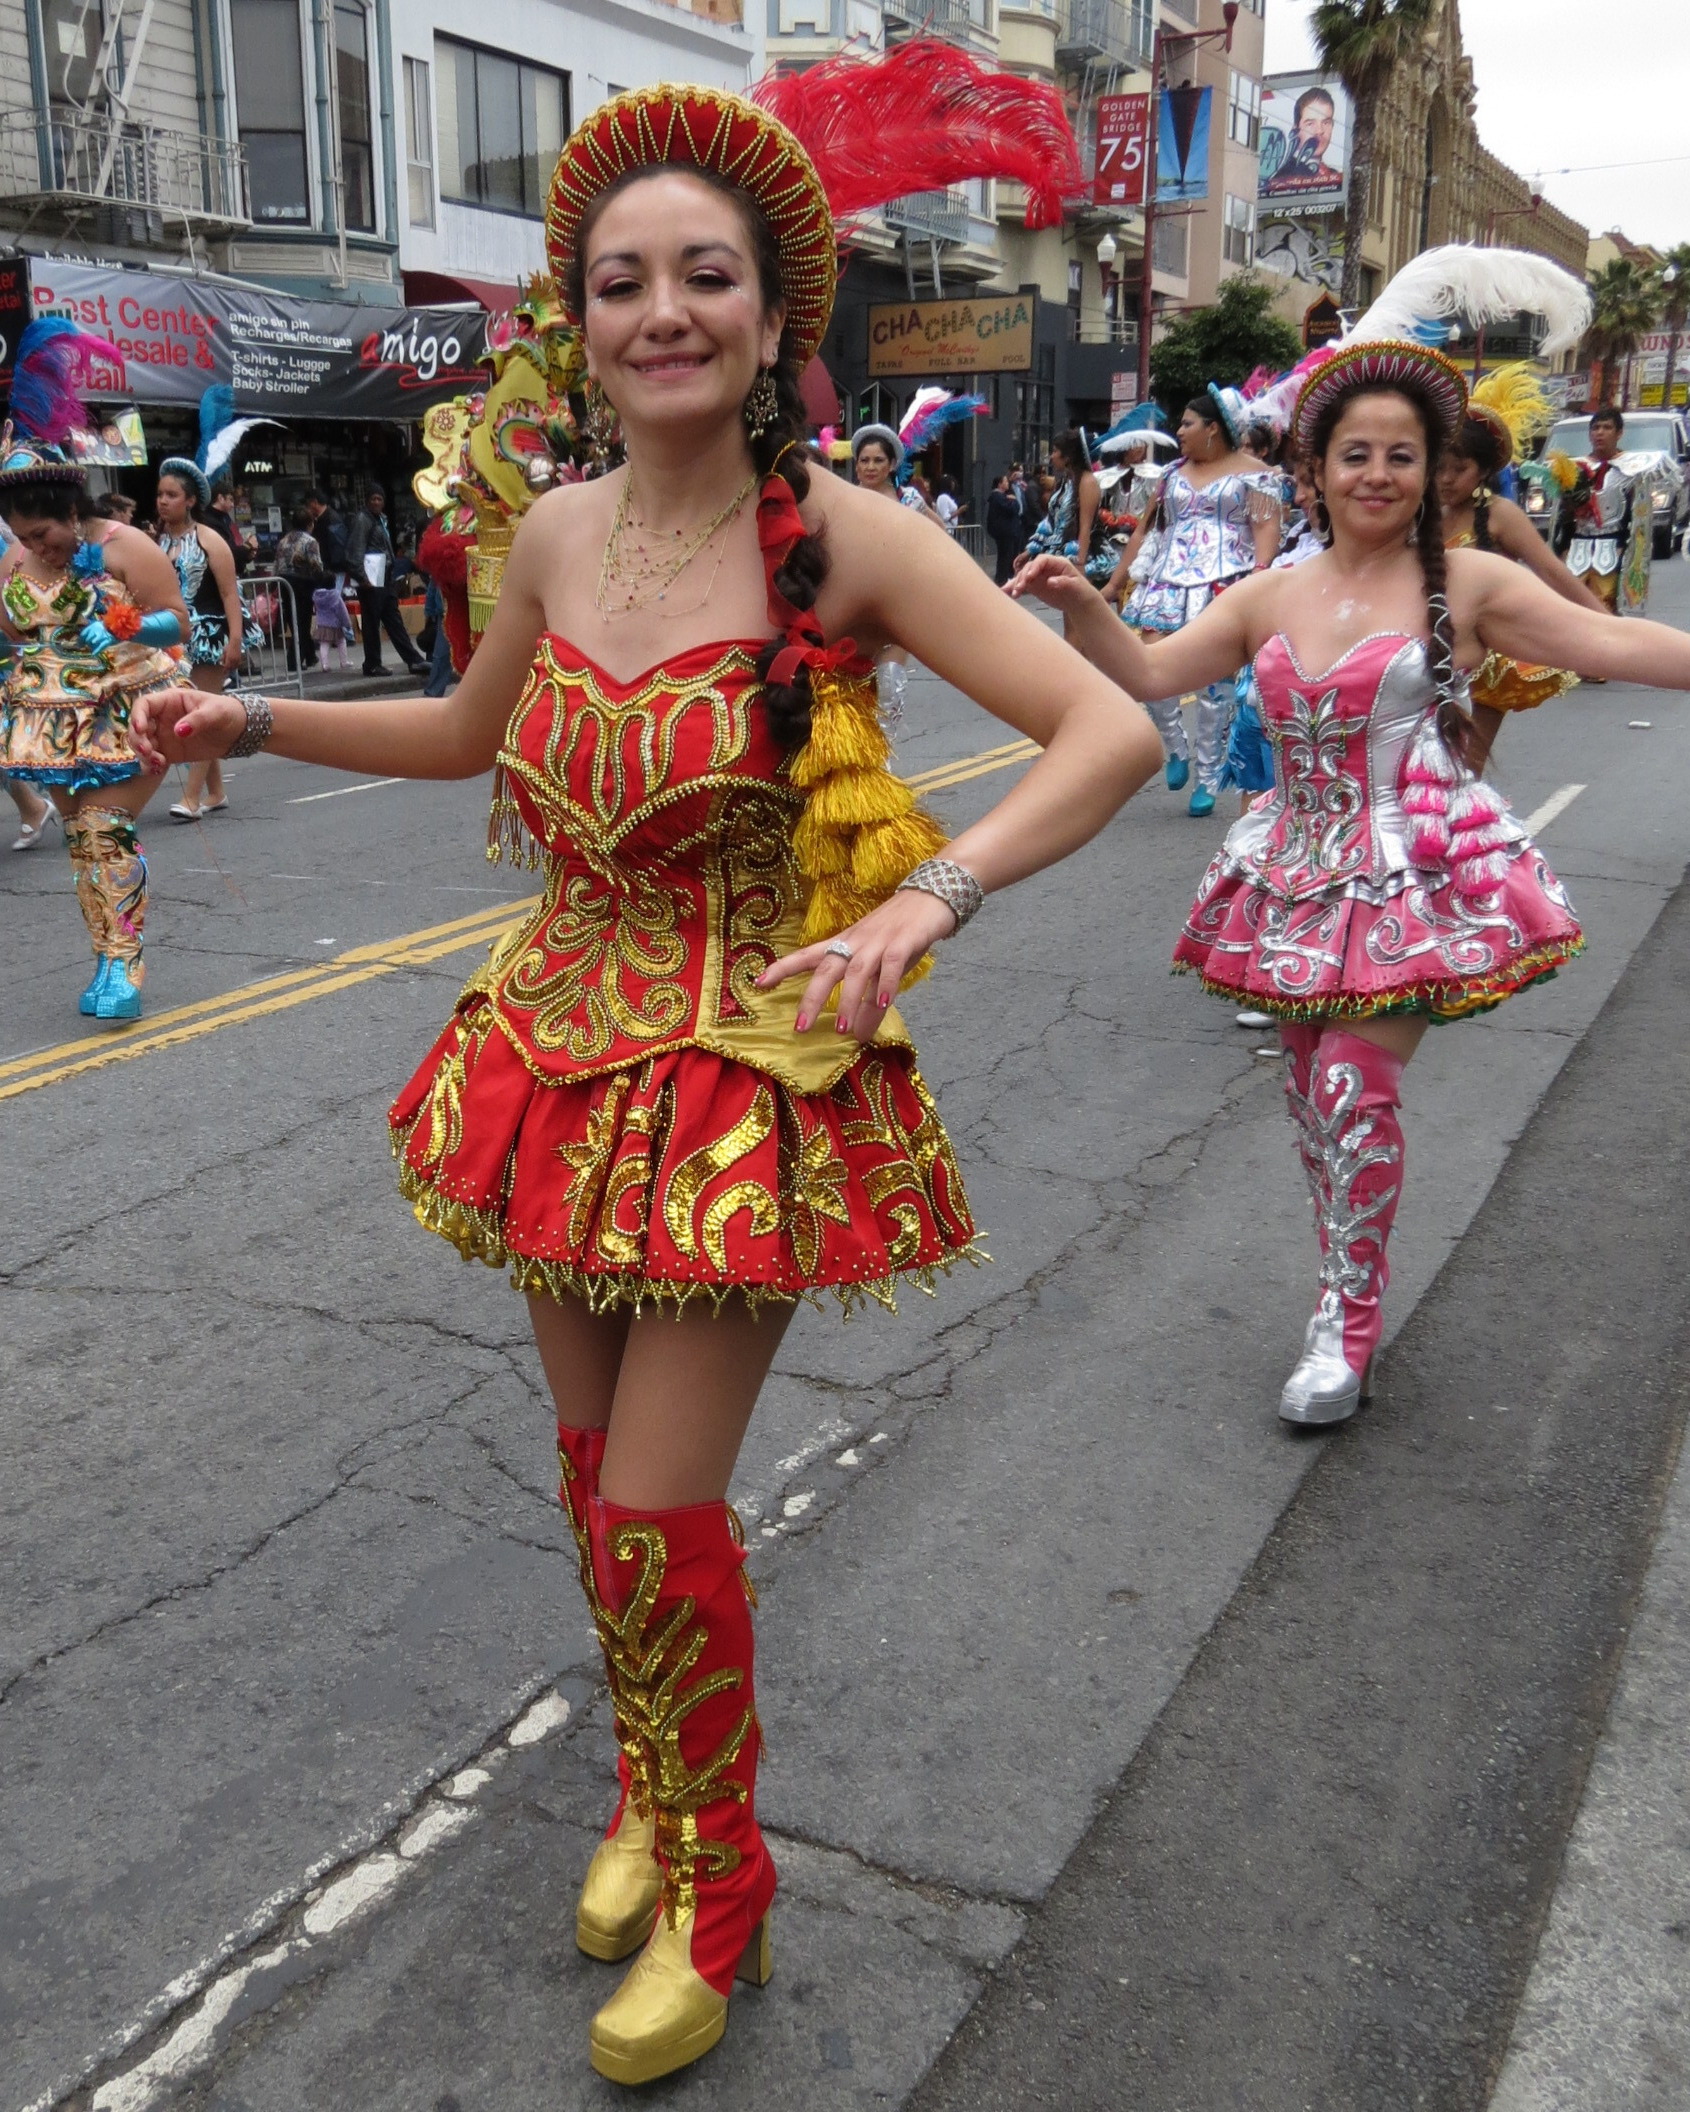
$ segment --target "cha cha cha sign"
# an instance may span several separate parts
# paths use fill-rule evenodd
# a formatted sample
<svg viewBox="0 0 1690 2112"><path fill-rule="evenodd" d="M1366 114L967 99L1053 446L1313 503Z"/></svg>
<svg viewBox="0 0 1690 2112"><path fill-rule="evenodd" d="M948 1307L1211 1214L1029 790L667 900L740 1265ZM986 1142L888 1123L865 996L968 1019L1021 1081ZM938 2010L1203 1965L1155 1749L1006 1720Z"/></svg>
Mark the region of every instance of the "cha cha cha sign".
<svg viewBox="0 0 1690 2112"><path fill-rule="evenodd" d="M91 393L129 396L143 405L196 406L204 390L215 382L232 386L241 413L416 420L433 404L485 384L487 372L475 363L484 346L484 314L464 308L386 309L304 301L232 283L33 258L28 262L32 314L63 316L117 346L124 370L99 374Z"/></svg>
<svg viewBox="0 0 1690 2112"><path fill-rule="evenodd" d="M961 300L872 305L868 309L868 373L873 377L908 377L1026 371L1032 369L1036 293L1026 292Z"/></svg>

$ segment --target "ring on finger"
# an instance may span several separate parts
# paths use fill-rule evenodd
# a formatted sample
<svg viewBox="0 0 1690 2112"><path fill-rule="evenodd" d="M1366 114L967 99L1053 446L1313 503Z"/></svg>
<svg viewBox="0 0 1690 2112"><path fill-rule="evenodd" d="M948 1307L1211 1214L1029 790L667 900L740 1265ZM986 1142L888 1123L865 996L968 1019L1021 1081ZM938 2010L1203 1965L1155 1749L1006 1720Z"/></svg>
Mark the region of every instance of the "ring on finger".
<svg viewBox="0 0 1690 2112"><path fill-rule="evenodd" d="M854 949L847 942L840 938L835 938L827 943L823 949L824 954L834 955L849 963L854 957Z"/></svg>

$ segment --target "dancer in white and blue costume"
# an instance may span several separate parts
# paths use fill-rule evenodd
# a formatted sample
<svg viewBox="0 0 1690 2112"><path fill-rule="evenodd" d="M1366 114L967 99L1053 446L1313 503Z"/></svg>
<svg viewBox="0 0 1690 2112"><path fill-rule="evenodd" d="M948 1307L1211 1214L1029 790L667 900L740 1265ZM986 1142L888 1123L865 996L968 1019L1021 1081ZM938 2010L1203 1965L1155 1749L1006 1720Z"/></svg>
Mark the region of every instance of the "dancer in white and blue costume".
<svg viewBox="0 0 1690 2112"><path fill-rule="evenodd" d="M1107 591L1112 600L1127 588L1128 569L1153 526L1162 538L1151 572L1132 592L1122 616L1149 641L1179 631L1226 588L1271 563L1278 552L1281 512L1278 471L1268 470L1238 447L1248 416L1239 392L1211 385L1205 396L1191 400L1176 431L1183 453L1163 478L1159 504L1130 541ZM1187 811L1196 818L1212 813L1220 785L1235 696L1232 683L1214 683L1199 693L1195 748L1196 780ZM1193 756L1179 697L1145 702L1164 740L1166 782L1173 791L1189 781Z"/></svg>

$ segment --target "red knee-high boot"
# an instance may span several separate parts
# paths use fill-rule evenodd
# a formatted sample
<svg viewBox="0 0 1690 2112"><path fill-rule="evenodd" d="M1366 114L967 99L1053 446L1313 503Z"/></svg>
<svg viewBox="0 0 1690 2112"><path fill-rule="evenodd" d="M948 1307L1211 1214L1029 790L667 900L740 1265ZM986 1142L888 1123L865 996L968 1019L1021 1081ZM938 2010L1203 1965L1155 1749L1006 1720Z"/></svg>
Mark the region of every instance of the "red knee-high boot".
<svg viewBox="0 0 1690 2112"><path fill-rule="evenodd" d="M592 2062L598 2071L623 2084L646 2082L692 2062L717 2042L725 2029L728 1995L737 1976L762 1985L771 1970L767 1918L776 1876L754 1816L755 1773L760 1744L753 1685L752 1595L742 1572L745 1552L729 1507L720 1502L644 1514L598 1498L590 1506L597 1592L619 1714L632 1726L655 1810L657 1856L663 1870L663 1910L642 1955L591 2025Z"/></svg>
<svg viewBox="0 0 1690 2112"><path fill-rule="evenodd" d="M1398 1112L1403 1063L1383 1048L1348 1032L1329 1028L1318 1040L1306 1102L1309 1131L1321 1168L1315 1210L1322 1248L1321 1297L1306 1332L1304 1353L1283 1390L1280 1417L1301 1425L1325 1425L1348 1419L1365 1395L1369 1366L1382 1329L1381 1299L1389 1279L1387 1248L1401 1188L1404 1146Z"/></svg>
<svg viewBox="0 0 1690 2112"><path fill-rule="evenodd" d="M614 1679L610 1692L618 1744L617 1768L620 1794L608 1828L588 1867L577 1908L577 1947L592 1957L613 1962L630 1956L650 1935L660 1903L663 1873L655 1857L655 1823L649 1790L633 1769L640 1752L632 1732L618 1712ZM576 1541L583 1587L603 1644L591 1550L589 1508L596 1496L607 1432L600 1429L577 1429L558 1421L560 1499Z"/></svg>

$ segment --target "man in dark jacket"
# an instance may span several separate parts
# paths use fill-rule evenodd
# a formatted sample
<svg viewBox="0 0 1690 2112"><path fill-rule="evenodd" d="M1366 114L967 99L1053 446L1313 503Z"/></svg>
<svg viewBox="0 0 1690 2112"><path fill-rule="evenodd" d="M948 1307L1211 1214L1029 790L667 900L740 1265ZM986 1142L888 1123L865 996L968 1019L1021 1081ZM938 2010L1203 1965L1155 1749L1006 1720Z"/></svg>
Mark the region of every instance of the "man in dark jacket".
<svg viewBox="0 0 1690 2112"><path fill-rule="evenodd" d="M393 582L396 566L394 543L385 517L385 495L379 487L371 487L364 506L348 529L347 564L358 591L364 648L364 676L374 678L387 672L380 659L383 625L409 672L423 675L428 668L406 630Z"/></svg>
<svg viewBox="0 0 1690 2112"><path fill-rule="evenodd" d="M997 478L987 499L985 525L996 550L996 582L1002 586L1012 575L1014 559L1025 540L1021 507L1012 488L1010 475L1006 472Z"/></svg>

